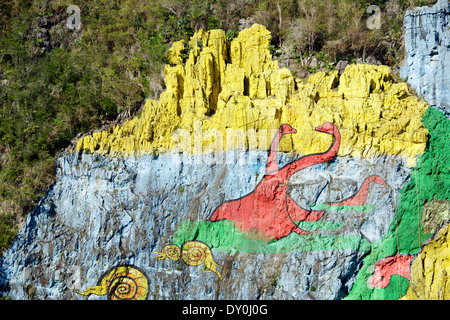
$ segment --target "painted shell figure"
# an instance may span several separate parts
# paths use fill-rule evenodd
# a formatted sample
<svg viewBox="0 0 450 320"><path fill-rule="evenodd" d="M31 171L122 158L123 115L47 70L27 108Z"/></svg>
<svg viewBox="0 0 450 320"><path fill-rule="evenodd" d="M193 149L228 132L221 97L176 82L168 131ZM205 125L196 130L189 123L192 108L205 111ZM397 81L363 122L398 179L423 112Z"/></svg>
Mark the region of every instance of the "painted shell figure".
<svg viewBox="0 0 450 320"><path fill-rule="evenodd" d="M215 272L222 280L221 275L217 268L223 268L215 262L212 254L211 250L208 245L203 242L199 241L187 241L181 246L181 250L177 245L168 245L163 248L161 252L155 252L152 254L158 254L157 259L162 260L166 258L166 257L172 260L179 260L181 257L185 263L191 266L196 266L200 265L204 263L207 270L203 270L206 272Z"/></svg>
<svg viewBox="0 0 450 320"><path fill-rule="evenodd" d="M128 265L110 268L107 272L106 271L98 282L97 286L93 286L86 288L83 292L78 291L76 292L82 295L88 296L92 294L99 295L107 295L109 300L146 300L148 295L148 278L142 270L134 266Z"/></svg>
<svg viewBox="0 0 450 320"><path fill-rule="evenodd" d="M158 260L162 260L166 258L166 257L170 259L175 261L179 260L181 253L180 248L176 245L168 245L164 247L160 253L158 252L152 253L154 254L158 254L158 256L156 257Z"/></svg>

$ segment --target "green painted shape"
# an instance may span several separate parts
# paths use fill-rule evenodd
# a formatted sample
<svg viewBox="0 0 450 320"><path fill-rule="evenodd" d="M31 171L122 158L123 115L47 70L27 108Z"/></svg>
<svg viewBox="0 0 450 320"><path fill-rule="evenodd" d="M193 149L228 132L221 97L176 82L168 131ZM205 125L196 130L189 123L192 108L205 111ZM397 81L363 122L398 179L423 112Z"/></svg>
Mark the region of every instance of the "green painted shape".
<svg viewBox="0 0 450 320"><path fill-rule="evenodd" d="M333 230L337 230L345 226L345 222L320 221L296 221L295 223L297 226L303 230L308 231Z"/></svg>
<svg viewBox="0 0 450 320"><path fill-rule="evenodd" d="M181 246L185 241L198 240L205 242L213 249L224 250L224 249L245 248L245 252L255 251L264 246L265 242L257 239L246 238L243 233L238 232L231 221L224 221L213 222L209 221L184 221L179 224L171 243Z"/></svg>
<svg viewBox="0 0 450 320"><path fill-rule="evenodd" d="M245 234L237 230L232 221L223 220L214 222L208 221L187 221L180 223L171 243L181 246L185 241L198 240L205 242L215 251L232 253L236 252L255 253L275 253L280 252L303 251L344 250L348 249L357 250L361 252L366 252L370 249L370 245L366 239L358 235L322 235L318 236L313 233L306 235L301 235L294 233L280 239L267 242L265 241L253 238L251 234ZM320 223L314 227L312 223L303 222L302 226L309 226L310 230L324 230L324 228L329 228L334 230L342 227L342 223L334 223L330 222Z"/></svg>
<svg viewBox="0 0 450 320"><path fill-rule="evenodd" d="M363 266L358 273L354 286L346 299L377 299L381 296L391 299L397 299L405 294L400 290L398 285L392 285L393 276L389 285L383 289L373 289L368 287L367 282L372 273L375 263L380 259L400 253L411 254L418 253L420 246L433 235L425 233L421 224L421 215L424 203L433 199L450 200L450 121L437 109L430 107L426 111L422 121L429 131L428 145L424 153L418 157L415 168L411 170L410 179L400 191L400 203L397 209L397 214L392 223L388 233L380 242L372 244L373 248L364 260Z"/></svg>
<svg viewBox="0 0 450 320"><path fill-rule="evenodd" d="M380 288L373 289L371 300L397 300L407 293L409 285L409 280L401 276L397 275L392 275L391 279L387 287L383 289L378 289Z"/></svg>
<svg viewBox="0 0 450 320"><path fill-rule="evenodd" d="M375 209L375 205L339 205L319 204L309 206L313 209L316 210L338 211L351 212L349 211L360 212L373 212Z"/></svg>

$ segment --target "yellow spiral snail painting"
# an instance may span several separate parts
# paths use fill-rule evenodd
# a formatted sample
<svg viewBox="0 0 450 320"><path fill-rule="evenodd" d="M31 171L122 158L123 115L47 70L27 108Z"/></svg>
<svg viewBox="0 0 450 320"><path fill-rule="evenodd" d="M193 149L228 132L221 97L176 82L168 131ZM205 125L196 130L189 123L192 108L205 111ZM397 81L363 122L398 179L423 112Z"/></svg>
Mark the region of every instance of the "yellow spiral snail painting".
<svg viewBox="0 0 450 320"><path fill-rule="evenodd" d="M185 263L191 266L196 266L200 265L204 263L207 270L203 270L206 272L215 272L222 280L221 274L218 270L218 268L223 268L215 262L212 254L211 250L208 245L203 242L199 241L187 241L181 246L181 250L177 245L168 245L163 248L161 252L155 252L152 254L158 254L157 259L162 260L168 258L175 261L180 259L180 256Z"/></svg>
<svg viewBox="0 0 450 320"><path fill-rule="evenodd" d="M104 274L100 279L97 286L92 286L87 288L81 292L77 290L77 293L87 296L93 294L101 296L102 295L107 295L108 300L146 300L148 295L148 279L144 272L136 266L126 265L122 266L114 267L105 272Z"/></svg>

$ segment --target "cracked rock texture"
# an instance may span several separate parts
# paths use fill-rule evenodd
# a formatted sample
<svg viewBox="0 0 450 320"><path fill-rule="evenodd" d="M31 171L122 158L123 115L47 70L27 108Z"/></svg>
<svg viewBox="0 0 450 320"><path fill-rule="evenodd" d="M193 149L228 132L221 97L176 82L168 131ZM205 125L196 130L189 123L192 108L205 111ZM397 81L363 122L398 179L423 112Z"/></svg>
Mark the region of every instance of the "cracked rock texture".
<svg viewBox="0 0 450 320"><path fill-rule="evenodd" d="M239 149L268 150L273 136L270 130L276 130L285 122L297 129L298 133L284 137L280 143L280 151L292 151L302 154L318 153L328 149L332 137L315 132L314 128L326 122L334 122L340 129L343 138L339 152L340 156L368 157L387 154L400 155L408 160L411 167L417 155L422 154L425 148L427 131L420 121L428 105L409 93L406 83L394 83L388 66L360 65L348 65L342 75L335 71L329 73L319 72L305 81L293 77L288 69L279 67L277 61L273 60L268 49L271 33L263 26L256 24L242 31L231 41L227 40L223 30L201 31L192 38L189 47L177 41L168 52L169 65L165 68L166 90L157 101L148 99L140 116L108 130L96 132L79 140L75 149L111 155L122 154L126 155L155 152L164 153L170 150L185 151L194 154L201 153L204 149L218 151ZM247 142L233 144L230 130L234 133L253 135ZM181 138L175 139L174 134L181 131ZM195 47L195 39L201 43L202 47ZM210 142L213 137L217 137L214 144ZM201 139L207 131L209 136Z"/></svg>
<svg viewBox="0 0 450 320"><path fill-rule="evenodd" d="M395 83L387 66L349 65L341 75L336 72L314 74L305 82L295 78L271 58L268 48L270 34L263 26L254 25L229 42L221 30L197 33L187 45L177 41L168 53L169 64L165 70L167 88L158 101L148 100L142 114L122 124L81 138L74 149L57 157L57 181L28 217L22 230L0 261L0 292L2 296L18 299L87 299L81 292L100 283L105 272L118 265L133 265L144 272L148 281L148 299L312 299L373 298L376 293L395 300L406 293L409 284L373 290L366 285L375 260L401 252L416 254L430 234L423 231L421 220L427 232L437 232L448 215L449 121L437 110L410 94L405 83ZM308 210L315 204L337 202L354 196L368 176L379 175L386 185L374 183L369 186L364 205L327 209L318 221L297 221L309 234L291 233L279 239L264 240L255 232L240 232L233 221L211 221L212 214L224 202L251 194L265 174L269 146L276 131L285 122L298 130L279 141L278 164L280 168L303 156L326 151L332 142L332 136L313 130L327 121L333 122L341 133L341 143L336 157L329 161L312 165L296 172L287 183L287 194L301 207ZM158 260L154 254L170 244L179 245L192 240L202 241L207 245L220 269L221 277L207 269L206 264L189 265L182 260ZM432 261L437 261L448 252L448 234L436 243ZM243 133L243 144L228 144L230 135L234 140L236 132ZM107 299L108 295L91 294L88 299ZM415 273L415 279L431 279L435 273L428 272L424 278ZM438 282L448 280L440 272Z"/></svg>
<svg viewBox="0 0 450 320"><path fill-rule="evenodd" d="M174 165L170 155L130 157L122 158L83 154L67 154L58 158L58 180L48 194L27 218L25 225L12 245L2 258L0 265L3 292L16 299L86 299L75 291L95 285L106 270L118 264L133 264L144 270L149 278L149 299L341 299L349 292L364 255L370 249L370 242L375 241L385 234L393 217L393 197L409 174L408 169L396 158L367 161L366 166L375 172L386 172L386 179L393 190L378 185L371 189L370 203L382 202L387 204L368 215L345 212L353 218L332 212L325 217L328 222L345 222L339 229L330 231L322 230L313 232L313 236L305 237L298 247L289 247L288 239L272 243L268 246L247 242L233 246L206 238L216 261L223 267L221 282L214 273L204 273L204 267L187 266L184 262L168 260L158 261L152 254L171 242L180 224L187 221L207 221L213 210L226 198L237 197L249 190L257 183L260 163L265 163L267 155L264 151L258 158L257 165ZM324 201L336 199L338 193L344 197L353 194L367 172L355 159L341 159L331 168L317 167L292 178L292 197L300 203L309 202L320 194ZM91 295L90 299L106 299L106 296ZM279 163L290 161L289 157L282 156ZM317 243L320 237L331 243ZM395 165L398 172L390 171L391 165ZM327 246L328 250L322 251L319 246ZM303 199L297 194L300 189Z"/></svg>
<svg viewBox="0 0 450 320"><path fill-rule="evenodd" d="M417 92L419 96L424 97L429 104L435 106L441 110L449 117L450 115L450 79L448 75L450 72L450 6L448 0L440 0L432 7L422 7L416 8L407 12L404 19L406 60L400 70L401 76L406 79Z"/></svg>

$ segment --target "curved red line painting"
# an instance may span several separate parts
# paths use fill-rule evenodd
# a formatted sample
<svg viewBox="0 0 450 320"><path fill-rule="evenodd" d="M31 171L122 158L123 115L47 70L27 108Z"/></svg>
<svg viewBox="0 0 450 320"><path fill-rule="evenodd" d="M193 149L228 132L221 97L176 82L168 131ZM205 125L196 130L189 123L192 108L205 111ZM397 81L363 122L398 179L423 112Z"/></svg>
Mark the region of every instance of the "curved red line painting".
<svg viewBox="0 0 450 320"><path fill-rule="evenodd" d="M277 158L278 145L283 136L287 134L294 134L298 132L288 124L283 124L278 130L271 144L266 165L266 173L260 182L252 192L240 198L225 202L212 213L211 221L228 220L233 221L240 231L256 231L265 238L272 239L279 239L294 232L300 234L308 234L308 232L298 227L294 221L317 221L322 217L325 211L306 210L298 205L288 194L288 183L291 176L298 171L310 166L333 160L336 156L341 142L340 132L335 124L328 122L315 128L316 131L332 135L334 140L328 150L322 153L306 155L280 168L278 167ZM326 203L330 205L338 204L347 206L364 204L367 197L368 187L371 182L387 185L379 176L371 176L365 180L359 191L353 196L340 202Z"/></svg>

